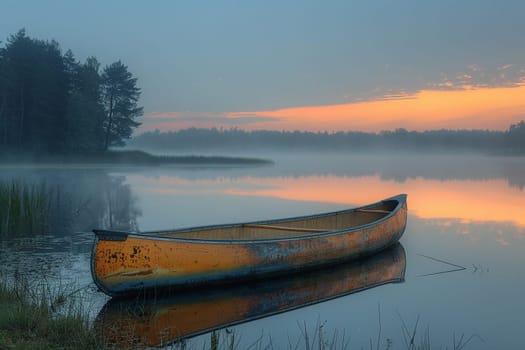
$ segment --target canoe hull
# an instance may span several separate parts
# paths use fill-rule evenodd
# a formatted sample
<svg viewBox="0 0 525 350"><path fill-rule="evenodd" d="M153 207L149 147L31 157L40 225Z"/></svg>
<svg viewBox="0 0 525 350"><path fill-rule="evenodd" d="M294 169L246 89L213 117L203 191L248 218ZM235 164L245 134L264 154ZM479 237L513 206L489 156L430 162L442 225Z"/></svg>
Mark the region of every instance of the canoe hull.
<svg viewBox="0 0 525 350"><path fill-rule="evenodd" d="M187 288L205 284L233 282L292 272L336 263L376 253L397 242L405 230L407 213L406 196L402 195L387 199L399 201L396 207L388 216L369 224L341 230L280 239L242 240L211 240L176 238L147 234L130 234L117 237L98 235L94 247L92 257L92 272L94 281L103 292L112 296L137 293L144 290L155 288Z"/></svg>

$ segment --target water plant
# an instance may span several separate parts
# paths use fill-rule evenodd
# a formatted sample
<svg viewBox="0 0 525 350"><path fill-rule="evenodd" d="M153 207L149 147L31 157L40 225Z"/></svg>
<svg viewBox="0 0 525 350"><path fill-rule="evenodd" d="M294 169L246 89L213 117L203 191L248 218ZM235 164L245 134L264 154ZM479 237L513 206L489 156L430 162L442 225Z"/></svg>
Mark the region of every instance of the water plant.
<svg viewBox="0 0 525 350"><path fill-rule="evenodd" d="M0 237L12 236L22 233L40 233L44 232L48 221L49 211L51 203L51 191L45 183L39 184L27 184L14 180L9 183L4 182L0 182Z"/></svg>

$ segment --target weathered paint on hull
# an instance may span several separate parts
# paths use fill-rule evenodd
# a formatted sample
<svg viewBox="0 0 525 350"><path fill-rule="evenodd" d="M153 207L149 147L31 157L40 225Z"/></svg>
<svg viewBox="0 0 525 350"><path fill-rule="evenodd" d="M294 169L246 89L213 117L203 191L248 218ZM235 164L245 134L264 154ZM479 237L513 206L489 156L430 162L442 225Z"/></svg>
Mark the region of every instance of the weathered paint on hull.
<svg viewBox="0 0 525 350"><path fill-rule="evenodd" d="M165 345L169 342L198 335L213 330L287 311L389 283L404 281L406 263L405 252L400 243L372 257L337 265L329 269L325 269L273 279L226 287L177 293L163 298L130 300L112 299L103 307L96 320L96 328L101 332L108 343L118 348Z"/></svg>
<svg viewBox="0 0 525 350"><path fill-rule="evenodd" d="M92 272L94 280L101 290L110 295L120 295L140 292L145 289L170 287L183 288L206 284L258 278L262 276L287 273L298 270L330 264L375 253L397 242L405 230L407 211L405 195L395 197L400 203L392 213L372 224L358 226L348 230L341 230L282 239L240 240L216 240L188 239L139 234L128 234L123 240L97 239L92 256Z"/></svg>

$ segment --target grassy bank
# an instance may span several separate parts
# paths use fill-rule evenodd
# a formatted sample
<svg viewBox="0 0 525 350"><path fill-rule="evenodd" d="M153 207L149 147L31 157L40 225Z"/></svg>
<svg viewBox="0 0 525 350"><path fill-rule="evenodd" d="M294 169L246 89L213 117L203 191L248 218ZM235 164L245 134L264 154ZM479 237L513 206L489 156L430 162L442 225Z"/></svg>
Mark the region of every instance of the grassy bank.
<svg viewBox="0 0 525 350"><path fill-rule="evenodd" d="M0 154L0 164L43 164L47 163L64 164L85 164L140 165L147 166L168 164L193 165L242 165L246 166L253 165L263 165L272 164L272 161L258 158L217 156L199 156L195 155L183 156L161 156L153 155L143 151L133 150L127 151L111 151L96 153L74 154L51 155L21 154Z"/></svg>
<svg viewBox="0 0 525 350"><path fill-rule="evenodd" d="M32 284L26 281L17 280L9 284L2 282L0 286L0 349L105 349L104 343L88 325L88 319L79 300L66 295L63 290L50 290L47 283Z"/></svg>

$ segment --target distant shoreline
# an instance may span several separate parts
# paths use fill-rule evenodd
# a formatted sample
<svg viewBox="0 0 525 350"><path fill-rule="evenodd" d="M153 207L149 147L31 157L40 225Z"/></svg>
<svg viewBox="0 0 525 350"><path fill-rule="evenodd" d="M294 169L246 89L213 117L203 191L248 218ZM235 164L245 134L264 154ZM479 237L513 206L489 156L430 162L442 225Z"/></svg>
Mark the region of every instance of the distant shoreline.
<svg viewBox="0 0 525 350"><path fill-rule="evenodd" d="M83 154L51 155L9 154L0 154L0 164L84 164L119 165L156 166L163 165L263 165L268 165L273 164L272 160L259 158L243 157L215 156L188 155L186 156L175 156L153 155L143 151L129 150L131 151L108 151L103 153Z"/></svg>
<svg viewBox="0 0 525 350"><path fill-rule="evenodd" d="M224 153L241 151L248 152L290 152L299 151L356 153L357 152L417 152L446 153L471 152L486 154L525 155L525 120L516 124L512 124L507 131L483 130L441 130L411 131L404 129L398 129L376 133L355 131L339 132L283 131L261 130L248 131L237 129L203 129L191 128L174 131L150 131L135 136L126 143L128 149L141 149L150 151L159 150L166 152L180 152L189 151L200 152L219 151Z"/></svg>

